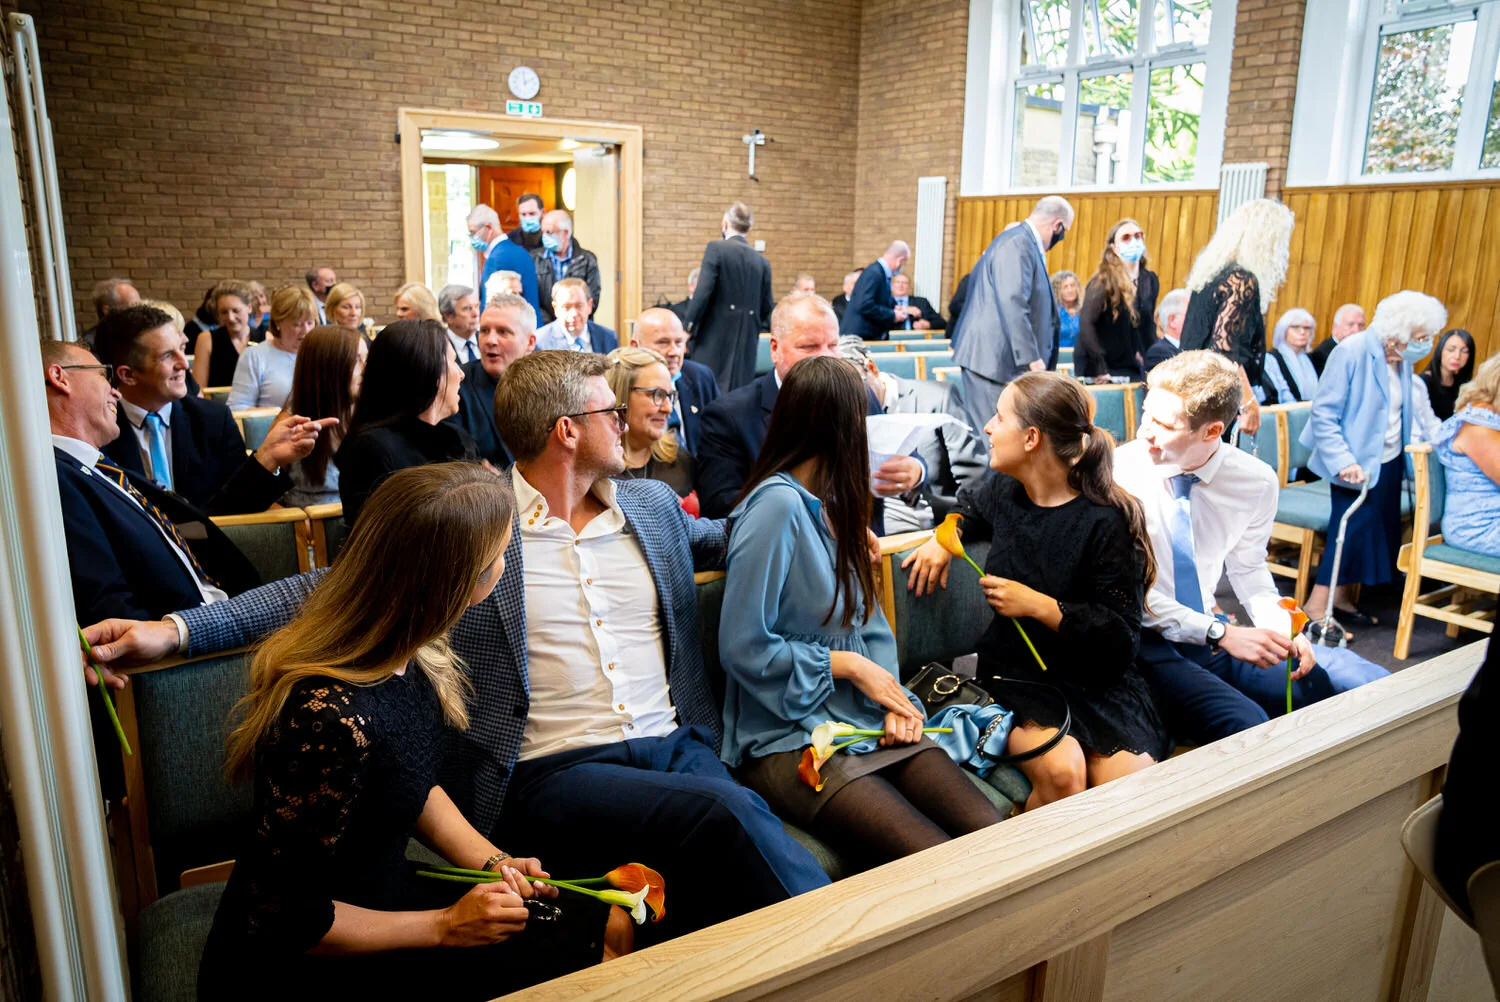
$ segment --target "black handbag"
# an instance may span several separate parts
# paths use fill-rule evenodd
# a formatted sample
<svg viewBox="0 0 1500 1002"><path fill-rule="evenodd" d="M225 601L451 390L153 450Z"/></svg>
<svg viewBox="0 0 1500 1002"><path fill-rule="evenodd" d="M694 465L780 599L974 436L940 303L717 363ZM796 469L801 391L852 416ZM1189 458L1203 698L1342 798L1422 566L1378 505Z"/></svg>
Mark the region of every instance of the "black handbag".
<svg viewBox="0 0 1500 1002"><path fill-rule="evenodd" d="M971 704L984 707L997 702L988 689L975 680L956 675L950 667L937 662L927 664L908 680L906 687L921 700L930 719L947 706ZM1071 712L1065 695L1055 685L994 675L989 681L1006 686L1028 686L1044 691L1061 708L1063 719L1055 734L1041 745L1022 753L1002 756L985 755L997 764L1015 764L1039 757L1056 747L1069 732L1071 725ZM978 744L981 750L987 733ZM997 718L992 727L1004 718Z"/></svg>

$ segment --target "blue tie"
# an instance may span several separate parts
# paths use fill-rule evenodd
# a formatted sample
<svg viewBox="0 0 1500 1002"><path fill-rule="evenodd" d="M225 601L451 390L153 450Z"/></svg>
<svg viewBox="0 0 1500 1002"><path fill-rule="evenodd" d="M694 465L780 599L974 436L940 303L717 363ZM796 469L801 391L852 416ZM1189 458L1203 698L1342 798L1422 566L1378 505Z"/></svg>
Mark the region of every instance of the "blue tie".
<svg viewBox="0 0 1500 1002"><path fill-rule="evenodd" d="M580 335L572 338L573 346L573 350L576 352L582 352L586 351L582 336Z"/></svg>
<svg viewBox="0 0 1500 1002"><path fill-rule="evenodd" d="M171 468L166 452L164 423L158 413L147 413L145 421L148 444L148 451L151 462L153 480L169 491L174 489Z"/></svg>
<svg viewBox="0 0 1500 1002"><path fill-rule="evenodd" d="M465 342L465 350L467 354L466 362L472 362L477 360L478 356L475 344L472 340Z"/></svg>
<svg viewBox="0 0 1500 1002"><path fill-rule="evenodd" d="M1205 610L1195 562L1192 530L1190 493L1193 485L1200 480L1195 474L1183 473L1170 478L1168 482L1174 498L1170 528L1172 545L1175 597L1179 603L1200 613Z"/></svg>

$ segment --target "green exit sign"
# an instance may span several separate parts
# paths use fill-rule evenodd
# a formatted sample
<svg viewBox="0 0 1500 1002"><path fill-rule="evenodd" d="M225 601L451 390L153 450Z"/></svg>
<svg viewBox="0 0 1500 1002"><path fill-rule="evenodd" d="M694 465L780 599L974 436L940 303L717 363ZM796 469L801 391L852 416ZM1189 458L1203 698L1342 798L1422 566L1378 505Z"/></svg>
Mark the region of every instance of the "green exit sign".
<svg viewBox="0 0 1500 1002"><path fill-rule="evenodd" d="M530 118L541 118L543 113L543 105L539 102L508 100L506 104L506 114Z"/></svg>

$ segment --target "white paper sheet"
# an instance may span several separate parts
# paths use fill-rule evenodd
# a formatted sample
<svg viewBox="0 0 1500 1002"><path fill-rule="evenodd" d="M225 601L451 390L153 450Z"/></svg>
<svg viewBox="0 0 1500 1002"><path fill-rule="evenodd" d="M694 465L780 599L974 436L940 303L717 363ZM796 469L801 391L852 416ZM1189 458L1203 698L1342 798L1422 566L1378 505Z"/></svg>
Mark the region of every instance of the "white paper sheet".
<svg viewBox="0 0 1500 1002"><path fill-rule="evenodd" d="M893 457L910 454L924 438L949 423L960 423L948 414L915 413L867 415L867 432L870 466L872 473L872 493L874 489L873 474L885 461Z"/></svg>

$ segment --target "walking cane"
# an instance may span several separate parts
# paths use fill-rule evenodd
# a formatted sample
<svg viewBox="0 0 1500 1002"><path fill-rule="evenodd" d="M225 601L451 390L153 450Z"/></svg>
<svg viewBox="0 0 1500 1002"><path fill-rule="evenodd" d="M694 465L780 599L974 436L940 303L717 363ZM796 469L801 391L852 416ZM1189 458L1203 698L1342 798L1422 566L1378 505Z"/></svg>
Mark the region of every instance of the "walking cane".
<svg viewBox="0 0 1500 1002"><path fill-rule="evenodd" d="M1346 511L1340 521L1330 577L1329 593L1323 617L1317 622L1309 625L1307 632L1313 643L1325 647L1347 647L1347 632L1334 617L1334 597L1338 585L1341 560L1348 522L1352 516L1366 500L1370 485L1369 475L1367 471L1358 496Z"/></svg>

